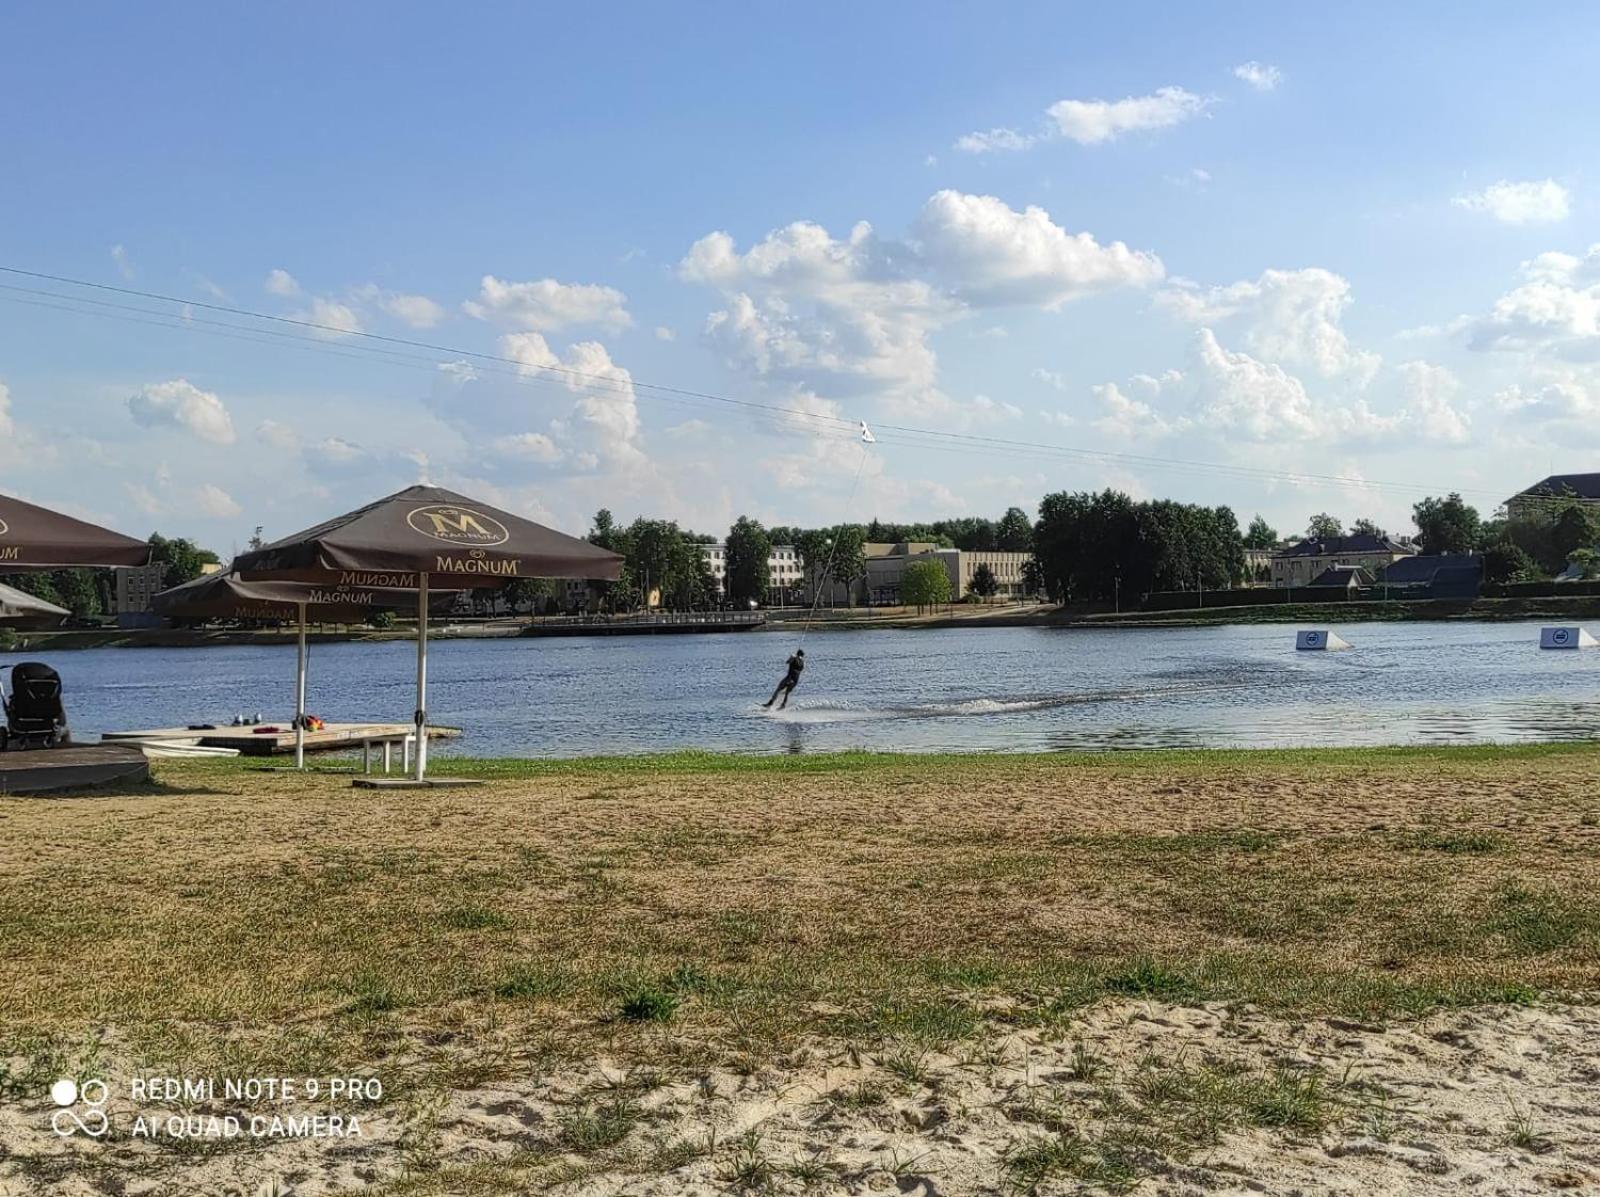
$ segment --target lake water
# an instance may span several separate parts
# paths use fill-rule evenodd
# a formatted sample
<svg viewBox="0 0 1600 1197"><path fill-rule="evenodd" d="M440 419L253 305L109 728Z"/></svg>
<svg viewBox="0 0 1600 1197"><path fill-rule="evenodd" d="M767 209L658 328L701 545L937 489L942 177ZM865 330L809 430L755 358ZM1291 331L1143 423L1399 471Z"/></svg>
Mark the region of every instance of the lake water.
<svg viewBox="0 0 1600 1197"><path fill-rule="evenodd" d="M1113 630L1035 629L815 632L805 641L810 664L787 712L760 711L795 641L784 634L438 641L430 649L430 715L436 722L464 727L467 736L443 751L512 756L630 753L687 748L766 753L861 748L899 751L1342 745L1579 739L1600 736L1600 651L1540 651L1537 623L1354 624L1338 630L1356 647L1337 653L1295 652L1292 625ZM293 713L293 646L105 650L57 653L47 658L63 675L69 714L79 738L110 730L228 721L242 711L285 721ZM392 642L313 645L308 708L326 719L408 721L414 705L414 645Z"/></svg>

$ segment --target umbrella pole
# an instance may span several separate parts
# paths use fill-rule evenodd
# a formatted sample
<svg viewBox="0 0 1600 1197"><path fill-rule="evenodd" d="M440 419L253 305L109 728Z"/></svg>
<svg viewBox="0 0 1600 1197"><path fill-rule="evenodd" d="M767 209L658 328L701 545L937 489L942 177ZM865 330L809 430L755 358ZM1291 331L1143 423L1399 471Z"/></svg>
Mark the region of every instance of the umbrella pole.
<svg viewBox="0 0 1600 1197"><path fill-rule="evenodd" d="M304 769L307 667L307 604L303 601L298 604L298 642L297 663L295 765L297 769Z"/></svg>
<svg viewBox="0 0 1600 1197"><path fill-rule="evenodd" d="M425 778L427 742L426 729L426 686L429 591L429 575L425 571L419 575L417 636L417 704L415 714L415 781L422 782Z"/></svg>

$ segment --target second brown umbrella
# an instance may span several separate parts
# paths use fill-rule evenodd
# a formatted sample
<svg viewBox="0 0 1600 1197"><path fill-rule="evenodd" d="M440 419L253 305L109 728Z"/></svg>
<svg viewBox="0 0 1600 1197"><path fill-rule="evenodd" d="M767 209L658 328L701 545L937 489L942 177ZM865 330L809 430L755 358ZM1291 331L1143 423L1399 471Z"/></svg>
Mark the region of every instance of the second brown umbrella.
<svg viewBox="0 0 1600 1197"><path fill-rule="evenodd" d="M169 618L232 618L295 621L297 625L296 739L295 758L296 768L304 767L307 670L307 621L360 622L376 611L409 607L413 597L409 591L389 589L333 589L306 583L284 582L246 582L233 573L216 573L202 576L152 596L152 609ZM446 605L456 597L452 591L439 594L440 605Z"/></svg>
<svg viewBox="0 0 1600 1197"><path fill-rule="evenodd" d="M416 782L426 777L426 681L428 592L433 581L463 587L497 585L515 578L570 578L617 581L625 564L623 556L443 488L415 486L241 556L234 567L247 580L285 580L415 589L418 596L416 752Z"/></svg>

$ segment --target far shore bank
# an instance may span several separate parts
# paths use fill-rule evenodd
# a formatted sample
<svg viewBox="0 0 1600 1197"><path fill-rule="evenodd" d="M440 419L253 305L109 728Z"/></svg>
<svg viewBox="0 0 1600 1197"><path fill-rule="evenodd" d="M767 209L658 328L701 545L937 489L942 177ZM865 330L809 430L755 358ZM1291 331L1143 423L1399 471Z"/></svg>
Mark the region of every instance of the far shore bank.
<svg viewBox="0 0 1600 1197"><path fill-rule="evenodd" d="M745 630L758 632L908 630L1038 627L1073 629L1148 629L1260 624L1299 624L1329 626L1359 622L1508 621L1526 620L1583 621L1600 619L1600 595L1458 601L1395 601L1205 607L1158 611L1095 612L1040 605L977 606L957 605L924 614L905 608L824 609L813 614L795 608L769 612L767 622ZM293 627L254 629L110 628L17 632L15 644L0 656L92 648L195 648L234 645L288 645L297 640ZM627 626L620 618L616 625L562 625L558 620L503 619L449 623L429 629L433 640L512 638L530 636L657 634L662 629ZM405 622L387 629L343 625L314 627L307 636L310 643L413 641L414 625ZM701 634L697 628L674 628L678 634Z"/></svg>

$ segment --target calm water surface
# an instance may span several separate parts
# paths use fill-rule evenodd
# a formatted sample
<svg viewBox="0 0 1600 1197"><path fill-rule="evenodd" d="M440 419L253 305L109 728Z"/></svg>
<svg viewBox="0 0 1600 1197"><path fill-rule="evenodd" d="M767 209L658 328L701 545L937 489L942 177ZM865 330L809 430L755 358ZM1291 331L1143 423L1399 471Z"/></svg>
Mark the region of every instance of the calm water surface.
<svg viewBox="0 0 1600 1197"><path fill-rule="evenodd" d="M812 633L806 642L809 668L786 713L760 711L795 643L788 634L439 641L430 648L430 716L468 731L448 752L504 756L575 755L697 748L766 753L847 749L1004 751L1191 746L1287 746L1579 739L1600 736L1600 651L1540 651L1537 623L1358 624L1338 629L1356 648L1341 653L1296 653L1292 625L1137 630L989 629ZM227 721L241 711L286 721L293 709L294 648L251 646L195 649L105 649L55 654L75 733ZM405 643L313 645L308 708L330 720L409 720L414 704L414 647Z"/></svg>

